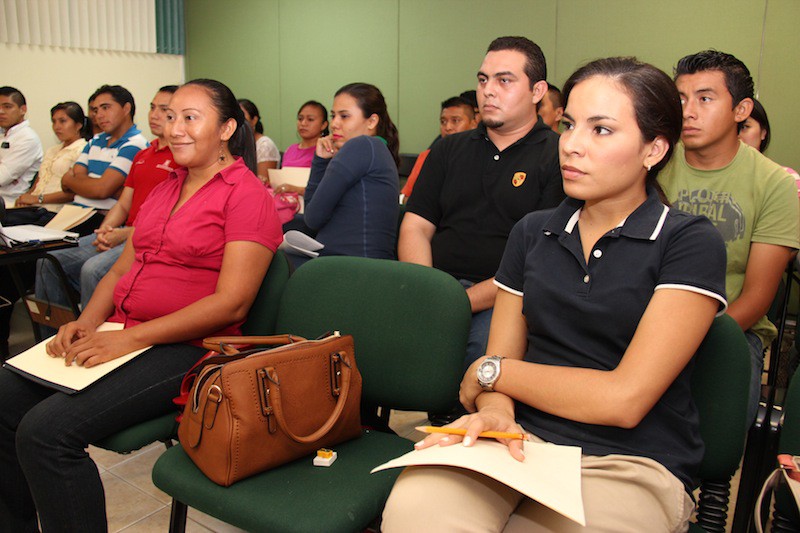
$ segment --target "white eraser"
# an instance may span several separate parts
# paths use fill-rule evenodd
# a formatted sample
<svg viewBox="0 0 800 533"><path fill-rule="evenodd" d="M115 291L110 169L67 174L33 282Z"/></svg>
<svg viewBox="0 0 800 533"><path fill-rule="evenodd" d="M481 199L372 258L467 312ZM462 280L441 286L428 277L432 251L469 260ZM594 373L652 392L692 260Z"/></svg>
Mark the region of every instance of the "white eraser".
<svg viewBox="0 0 800 533"><path fill-rule="evenodd" d="M331 457L324 458L326 457L315 456L313 460L313 466L327 467L331 466L337 458L337 452L333 451Z"/></svg>

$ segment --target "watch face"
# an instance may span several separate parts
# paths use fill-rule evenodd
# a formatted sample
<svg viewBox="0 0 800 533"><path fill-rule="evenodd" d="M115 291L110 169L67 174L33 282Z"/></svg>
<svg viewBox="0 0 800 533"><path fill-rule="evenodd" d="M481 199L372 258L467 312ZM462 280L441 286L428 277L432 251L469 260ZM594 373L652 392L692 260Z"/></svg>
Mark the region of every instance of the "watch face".
<svg viewBox="0 0 800 533"><path fill-rule="evenodd" d="M484 382L488 382L492 380L497 373L497 369L496 365L489 362L483 362L479 368L480 380Z"/></svg>

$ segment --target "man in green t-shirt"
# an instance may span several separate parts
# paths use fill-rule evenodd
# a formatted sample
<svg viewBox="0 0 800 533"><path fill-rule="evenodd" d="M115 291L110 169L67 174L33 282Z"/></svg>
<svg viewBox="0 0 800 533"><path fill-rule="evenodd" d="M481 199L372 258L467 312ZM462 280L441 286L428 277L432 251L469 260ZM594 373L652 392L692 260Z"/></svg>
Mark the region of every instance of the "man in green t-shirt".
<svg viewBox="0 0 800 533"><path fill-rule="evenodd" d="M759 401L764 350L776 336L776 329L765 316L775 295L782 275L792 255L800 246L800 213L794 181L784 169L738 139L738 130L753 108L753 81L746 66L731 54L709 50L687 56L680 60L675 70L675 81L681 97L684 120L680 145L670 163L659 175L659 181L674 207L694 214L707 216L724 236L727 253L726 293L729 305L727 312L741 327L749 341L753 364L753 370L748 411L748 423L754 419Z"/></svg>

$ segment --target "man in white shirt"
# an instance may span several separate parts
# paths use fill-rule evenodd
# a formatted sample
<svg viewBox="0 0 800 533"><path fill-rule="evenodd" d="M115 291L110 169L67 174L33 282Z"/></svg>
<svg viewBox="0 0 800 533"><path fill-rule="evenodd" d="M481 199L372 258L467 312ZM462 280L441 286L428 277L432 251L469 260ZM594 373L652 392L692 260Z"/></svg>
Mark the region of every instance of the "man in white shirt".
<svg viewBox="0 0 800 533"><path fill-rule="evenodd" d="M0 88L0 128L2 132L0 139L0 195L8 208L13 206L16 198L29 189L42 161L43 153L41 142L37 134L33 131L25 117L27 110L25 97L20 91L12 87L5 86Z"/></svg>

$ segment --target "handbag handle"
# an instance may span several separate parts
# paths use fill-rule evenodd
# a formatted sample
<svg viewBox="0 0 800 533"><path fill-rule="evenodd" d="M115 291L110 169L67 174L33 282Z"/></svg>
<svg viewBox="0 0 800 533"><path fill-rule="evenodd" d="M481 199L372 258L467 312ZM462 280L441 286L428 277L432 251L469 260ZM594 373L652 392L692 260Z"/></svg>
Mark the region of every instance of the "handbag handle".
<svg viewBox="0 0 800 533"><path fill-rule="evenodd" d="M249 345L253 346L264 345L269 345L273 346L291 344L298 342L305 341L305 338L289 334L281 334L283 335L260 336L230 336L210 337L203 339L203 348L210 351L213 351L228 355L234 355L240 352L236 346Z"/></svg>
<svg viewBox="0 0 800 533"><path fill-rule="evenodd" d="M309 435L305 436L298 436L289 428L284 417L281 402L280 384L273 366L266 369L272 381L278 385L275 389L275 405L274 412L279 425L290 438L299 443L308 444L319 440L327 434L337 422L343 412L350 389L350 385L352 373L351 368L351 364L344 359L346 352L341 351L336 354L341 360L342 372L342 384L335 408L325 423L318 429Z"/></svg>

